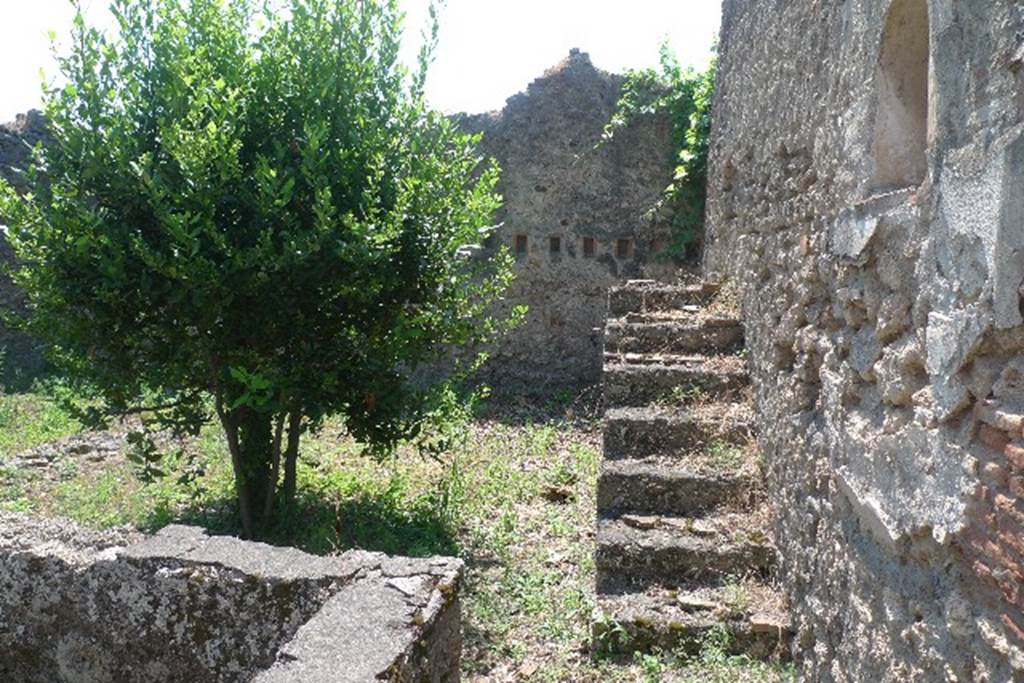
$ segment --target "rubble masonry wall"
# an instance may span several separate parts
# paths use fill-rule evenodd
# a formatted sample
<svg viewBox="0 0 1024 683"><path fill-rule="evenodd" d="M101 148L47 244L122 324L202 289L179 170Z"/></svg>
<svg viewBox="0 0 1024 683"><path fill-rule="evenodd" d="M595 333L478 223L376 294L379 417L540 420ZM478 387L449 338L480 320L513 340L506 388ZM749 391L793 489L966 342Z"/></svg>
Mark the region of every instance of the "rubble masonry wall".
<svg viewBox="0 0 1024 683"><path fill-rule="evenodd" d="M1024 333L1021 298L1024 281L1024 3L981 0L725 0L710 168L707 269L730 275L740 283L760 424L761 444L776 508L783 579L793 607L798 663L808 681L1024 681Z"/></svg>

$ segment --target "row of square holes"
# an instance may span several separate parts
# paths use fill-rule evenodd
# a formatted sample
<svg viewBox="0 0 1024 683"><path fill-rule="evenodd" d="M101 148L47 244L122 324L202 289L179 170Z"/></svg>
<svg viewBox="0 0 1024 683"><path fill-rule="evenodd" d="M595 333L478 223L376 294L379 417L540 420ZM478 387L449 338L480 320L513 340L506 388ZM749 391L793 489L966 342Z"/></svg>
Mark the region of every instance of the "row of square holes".
<svg viewBox="0 0 1024 683"><path fill-rule="evenodd" d="M632 239L617 239L616 243L615 252L617 259L628 259L632 257ZM595 238L591 237L583 237L583 258L595 258L597 245ZM524 235L515 235L514 253L518 256L526 255L528 249L528 237ZM552 255L561 254L561 237L551 236L549 240L549 250Z"/></svg>

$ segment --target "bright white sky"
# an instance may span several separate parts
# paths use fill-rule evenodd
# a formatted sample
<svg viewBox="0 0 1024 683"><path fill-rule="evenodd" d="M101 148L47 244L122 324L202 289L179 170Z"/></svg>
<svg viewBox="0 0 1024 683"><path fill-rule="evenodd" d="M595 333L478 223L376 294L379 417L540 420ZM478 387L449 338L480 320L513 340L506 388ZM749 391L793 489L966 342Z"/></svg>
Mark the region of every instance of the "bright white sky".
<svg viewBox="0 0 1024 683"><path fill-rule="evenodd" d="M657 48L663 37L668 37L683 64L704 67L721 18L719 0L449 0L441 21L440 45L428 84L428 97L434 106L446 112L477 112L500 109L508 97L525 89L529 82L568 55L575 46L588 53L597 67L613 72L650 66L657 63ZM0 121L12 120L15 114L40 105L40 69L52 80L57 70L50 55L49 31L65 37L72 17L71 0L32 0L4 6L0 37ZM414 56L422 26L426 26L428 0L402 0L408 15L406 48ZM92 24L109 25L106 0L81 0Z"/></svg>

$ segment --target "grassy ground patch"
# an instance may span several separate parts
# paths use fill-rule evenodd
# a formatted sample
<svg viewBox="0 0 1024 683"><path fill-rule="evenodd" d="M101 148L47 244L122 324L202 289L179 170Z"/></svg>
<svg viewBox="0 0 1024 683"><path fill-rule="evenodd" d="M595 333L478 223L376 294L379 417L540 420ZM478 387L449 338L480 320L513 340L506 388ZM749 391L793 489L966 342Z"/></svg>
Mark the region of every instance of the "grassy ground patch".
<svg viewBox="0 0 1024 683"><path fill-rule="evenodd" d="M41 393L7 394L0 391L0 459L5 455L11 455L72 434L80 428L77 422L60 408L53 399Z"/></svg>
<svg viewBox="0 0 1024 683"><path fill-rule="evenodd" d="M268 540L323 554L358 548L408 555L457 554L467 560L468 572L464 595L464 681L658 681L715 682L792 680L783 668L728 656L721 637L708 639L697 658L658 652L623 663L593 659L588 649L588 627L593 605L593 538L596 482L600 463L600 433L597 421L575 418L562 400L545 415L499 415L478 419L465 442L436 462L406 451L383 463L364 456L337 424L305 442L297 509L281 515ZM57 476L0 470L1 507L69 517L93 526L132 525L149 531L173 521L197 524L215 531L233 532L236 527L231 475L226 450L217 432L212 429L167 458L168 477L146 484L138 479L125 458L86 466L64 461ZM43 396L2 396L5 408L22 418L0 423L0 443L25 448L76 429Z"/></svg>

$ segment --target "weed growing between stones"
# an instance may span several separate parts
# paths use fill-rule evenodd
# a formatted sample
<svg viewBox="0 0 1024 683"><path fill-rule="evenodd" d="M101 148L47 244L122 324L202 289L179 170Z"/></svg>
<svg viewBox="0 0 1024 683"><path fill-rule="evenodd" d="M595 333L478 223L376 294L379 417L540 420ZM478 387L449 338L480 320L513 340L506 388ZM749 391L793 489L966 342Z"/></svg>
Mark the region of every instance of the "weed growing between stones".
<svg viewBox="0 0 1024 683"><path fill-rule="evenodd" d="M696 404L706 400L706 391L704 387L696 383L690 383L690 384L674 386L668 393L664 395L658 403L667 407L678 407Z"/></svg>
<svg viewBox="0 0 1024 683"><path fill-rule="evenodd" d="M791 665L768 664L743 655L731 655L732 637L726 628L720 627L709 632L705 638L683 649L676 651L654 650L650 652L637 652L633 655L631 671L633 678L625 679L655 683L670 681L681 683L745 683L778 682L794 680L794 672Z"/></svg>
<svg viewBox="0 0 1024 683"><path fill-rule="evenodd" d="M742 465L746 458L746 449L742 446L720 440L715 440L708 445L707 452L716 463L728 468L737 468Z"/></svg>

